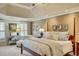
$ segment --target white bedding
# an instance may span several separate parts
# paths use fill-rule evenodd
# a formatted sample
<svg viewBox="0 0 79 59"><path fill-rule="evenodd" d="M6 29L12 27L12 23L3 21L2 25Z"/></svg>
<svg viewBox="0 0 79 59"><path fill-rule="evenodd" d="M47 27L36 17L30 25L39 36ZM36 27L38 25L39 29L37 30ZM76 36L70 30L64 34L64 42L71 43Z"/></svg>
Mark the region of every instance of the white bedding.
<svg viewBox="0 0 79 59"><path fill-rule="evenodd" d="M45 55L50 56L51 55L50 48L49 46L42 44L38 42L33 41L31 40L25 39L23 43L23 46L28 48L37 53L43 56Z"/></svg>
<svg viewBox="0 0 79 59"><path fill-rule="evenodd" d="M72 45L71 41L57 41L43 38L32 38L34 37L30 38L30 40L25 39L23 44L24 46L25 47L26 47L32 50L41 55L49 55L58 56L62 56L67 53L71 51L72 51L73 47L72 49ZM52 54L51 55L51 53L52 53Z"/></svg>
<svg viewBox="0 0 79 59"><path fill-rule="evenodd" d="M48 39L40 38L42 39L36 38L31 38L29 39L33 40L37 42L41 42L45 44L47 44L51 47L52 51L51 50L52 54L52 55L56 56L60 56L64 55L69 52L72 51L73 51L72 42L70 41L57 41Z"/></svg>

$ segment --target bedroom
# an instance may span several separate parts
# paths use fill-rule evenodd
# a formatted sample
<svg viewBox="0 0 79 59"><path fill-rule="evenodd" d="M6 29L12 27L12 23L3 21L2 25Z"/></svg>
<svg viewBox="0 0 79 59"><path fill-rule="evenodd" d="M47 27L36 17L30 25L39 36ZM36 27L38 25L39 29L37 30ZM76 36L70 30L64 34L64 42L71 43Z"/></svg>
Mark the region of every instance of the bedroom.
<svg viewBox="0 0 79 59"><path fill-rule="evenodd" d="M0 43L0 55L12 55L14 56L19 55L31 55L28 51L22 50L24 51L20 51L21 49L17 47L16 46L17 39L15 41L15 38L18 38L17 32L18 34L19 32L19 39L22 41L24 41L20 39L26 39L33 35L35 36L32 38L37 39L38 39L38 41L40 42L36 43L37 40L34 41L34 42L30 40L26 40L27 42L27 44L33 44L36 46L34 47L38 47L35 51L40 53L37 54L45 55L49 55L50 55L49 51L47 51L49 49L50 50L47 44L51 45L52 44L52 43L50 41L52 40L47 40L49 41L43 40L42 41L44 41L45 41L45 45L44 46L43 42L41 43L43 44L40 44L41 40L40 41L39 39L42 39L40 37L38 38L33 38L35 37L37 37L39 33L39 28L40 30L40 31L47 32L50 34L51 32L54 36L56 34L53 32L57 32L61 34L59 35L62 35L61 33L63 33L63 37L65 32L69 34L67 35L71 36L70 39L72 42L73 40L73 46L74 44L73 49L74 49L73 54L78 55L79 55L78 46L79 39L78 41L79 36L78 32L79 32L78 24L79 20L78 22L79 16L79 7L78 9L79 4L63 4L59 3L59 4L54 3L50 4L41 4L27 3L23 4L20 3L16 4L0 4L1 8L0 6L0 16L1 14L0 19L1 17L0 22L0 38L1 36ZM58 55L60 56L61 55L65 55L62 53L61 52L63 52L61 48L60 47L61 53L59 50L58 53L59 51ZM61 44L63 43L63 44L62 46L64 46L63 40L62 42L61 40L62 43L58 43L56 44ZM43 54L41 54L40 49L44 51L43 53L42 51ZM28 46L26 47L33 49L29 46L31 45L26 45ZM43 50L44 48L45 46L47 49ZM52 36L50 35L46 35L46 37L49 36ZM55 52L55 51L54 49L54 54L57 55ZM31 41L31 43L28 43L28 41ZM57 39L57 36L54 37ZM48 53L46 54L45 53L45 51ZM46 42L49 42L50 42L50 44ZM39 48L39 45L41 45L41 46ZM56 45L57 47L58 49L58 45ZM53 48L57 48L55 47L53 46ZM72 50L72 46L71 48L68 49L71 49ZM4 54L4 50L6 53ZM68 43L70 44L72 43L69 43L70 41ZM68 48L68 47L66 48L67 50ZM6 52L7 50L9 52ZM72 53L69 54L72 55ZM54 43L55 45L55 42L53 42ZM13 51L12 53L10 52ZM75 36L75 40L74 38ZM48 38L46 38L44 38L46 39ZM69 50L68 52L70 52ZM19 40L18 41L19 43ZM22 53L24 54L21 54ZM37 46L36 45L37 44Z"/></svg>

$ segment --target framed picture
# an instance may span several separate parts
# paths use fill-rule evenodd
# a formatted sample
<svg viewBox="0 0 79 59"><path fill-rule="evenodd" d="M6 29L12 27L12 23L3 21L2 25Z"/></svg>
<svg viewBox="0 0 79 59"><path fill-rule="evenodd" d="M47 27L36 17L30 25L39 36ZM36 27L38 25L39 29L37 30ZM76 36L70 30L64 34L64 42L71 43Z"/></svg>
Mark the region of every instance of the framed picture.
<svg viewBox="0 0 79 59"><path fill-rule="evenodd" d="M10 23L9 26L9 30L13 32L15 32L17 28L17 24L15 23Z"/></svg>
<svg viewBox="0 0 79 59"><path fill-rule="evenodd" d="M58 25L53 25L53 31L68 31L68 24L56 24Z"/></svg>
<svg viewBox="0 0 79 59"><path fill-rule="evenodd" d="M57 26L57 31L61 31L62 29L62 25L60 24L58 25Z"/></svg>
<svg viewBox="0 0 79 59"><path fill-rule="evenodd" d="M53 31L57 31L57 25L53 25Z"/></svg>
<svg viewBox="0 0 79 59"><path fill-rule="evenodd" d="M63 29L64 31L68 31L68 24L64 24L66 25L63 25Z"/></svg>

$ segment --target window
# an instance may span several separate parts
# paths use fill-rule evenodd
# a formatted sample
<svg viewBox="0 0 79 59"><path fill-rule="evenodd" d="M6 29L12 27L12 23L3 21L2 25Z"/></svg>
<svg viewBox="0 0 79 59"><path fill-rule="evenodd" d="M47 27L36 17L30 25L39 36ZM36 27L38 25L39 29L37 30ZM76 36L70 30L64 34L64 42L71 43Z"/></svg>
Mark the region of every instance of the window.
<svg viewBox="0 0 79 59"><path fill-rule="evenodd" d="M27 23L19 23L21 24L17 24L17 28L20 29L20 35L22 36L26 36L27 34Z"/></svg>
<svg viewBox="0 0 79 59"><path fill-rule="evenodd" d="M5 23L4 22L0 22L0 39L3 38L5 38Z"/></svg>

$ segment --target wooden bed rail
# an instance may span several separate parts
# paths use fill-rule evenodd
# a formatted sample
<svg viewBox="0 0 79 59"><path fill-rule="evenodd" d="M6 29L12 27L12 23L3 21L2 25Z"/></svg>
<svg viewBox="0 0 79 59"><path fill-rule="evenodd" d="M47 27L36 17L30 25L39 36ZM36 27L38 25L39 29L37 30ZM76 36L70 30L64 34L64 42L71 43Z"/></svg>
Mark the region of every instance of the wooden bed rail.
<svg viewBox="0 0 79 59"><path fill-rule="evenodd" d="M41 55L35 52L30 49L23 46L23 44L21 44L21 54L23 54L23 50L25 50L30 53L34 56L41 56ZM44 56L46 56L45 54Z"/></svg>
<svg viewBox="0 0 79 59"><path fill-rule="evenodd" d="M23 44L21 42L21 54L23 54Z"/></svg>
<svg viewBox="0 0 79 59"><path fill-rule="evenodd" d="M23 54L23 50L25 50L32 54L34 56L41 56L41 55L35 52L30 49L23 47L23 44L21 44L21 54ZM73 52L74 51L71 51L62 56L74 56L69 53ZM44 56L46 56L45 54Z"/></svg>

